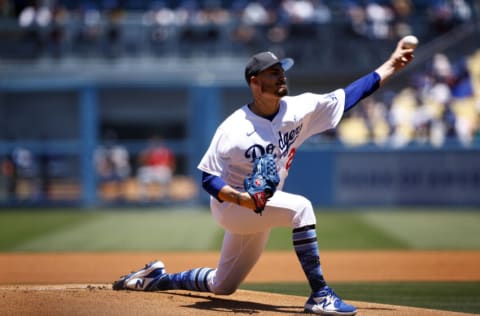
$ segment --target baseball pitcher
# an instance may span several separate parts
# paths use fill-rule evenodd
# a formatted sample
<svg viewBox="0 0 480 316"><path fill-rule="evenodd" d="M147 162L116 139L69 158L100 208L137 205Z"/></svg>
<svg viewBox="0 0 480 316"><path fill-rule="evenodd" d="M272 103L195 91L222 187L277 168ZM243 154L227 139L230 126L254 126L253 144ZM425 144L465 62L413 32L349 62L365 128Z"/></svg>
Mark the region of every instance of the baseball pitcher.
<svg viewBox="0 0 480 316"><path fill-rule="evenodd" d="M271 229L275 227L290 227L292 231L292 242L300 264L311 288L311 294L304 306L305 312L323 315L355 315L357 311L355 307L343 301L327 284L321 265L316 233L316 219L311 202L303 196L283 191L283 187L297 150L304 141L311 136L336 127L345 112L376 90L389 78L413 60L413 48L405 48L401 39L389 59L375 70L343 88L324 94L308 93L292 96L288 95L286 71L295 63L291 58L279 59L271 52L261 52L251 57L245 68L245 79L252 93L252 101L242 106L221 123L198 167L203 173L202 186L211 196L211 211L218 224L226 230L217 268L197 268L177 273L166 273L164 265L161 261L151 262L141 269L122 277L112 285L114 290L133 290L154 291L176 289L211 292L215 294L226 295L234 293L259 259L265 246Z"/></svg>

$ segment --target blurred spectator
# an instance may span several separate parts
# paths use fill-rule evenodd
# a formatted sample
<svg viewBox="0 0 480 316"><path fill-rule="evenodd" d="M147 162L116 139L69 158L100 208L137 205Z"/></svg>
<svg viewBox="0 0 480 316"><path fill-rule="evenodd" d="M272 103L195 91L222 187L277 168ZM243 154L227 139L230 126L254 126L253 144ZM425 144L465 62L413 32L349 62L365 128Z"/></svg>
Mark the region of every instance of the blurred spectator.
<svg viewBox="0 0 480 316"><path fill-rule="evenodd" d="M389 115L390 123L392 127L392 133L390 141L390 146L397 148L405 146L411 143L415 136L414 119L418 104L415 90L411 88L406 88L396 95L392 101L392 103Z"/></svg>
<svg viewBox="0 0 480 316"><path fill-rule="evenodd" d="M176 10L178 16L184 16L183 22L179 27L179 38L180 48L179 53L197 55L209 55L219 53L220 40L222 37L222 30L230 20L230 15L228 11L222 7L220 2L215 0L205 1L202 5L196 1L191 1L187 0L182 2Z"/></svg>
<svg viewBox="0 0 480 316"><path fill-rule="evenodd" d="M257 1L251 1L244 9L241 18L241 23L248 25L265 25L271 23L271 17L268 12L266 8L263 6L261 2Z"/></svg>
<svg viewBox="0 0 480 316"><path fill-rule="evenodd" d="M103 30L103 21L102 14L95 5L88 3L81 3L77 9L78 23L74 30L72 52L83 57L90 57L93 55L100 53L100 42Z"/></svg>
<svg viewBox="0 0 480 316"><path fill-rule="evenodd" d="M314 0L312 1L313 7L313 13L312 20L314 23L321 24L331 22L332 18L332 13L329 7L321 0Z"/></svg>
<svg viewBox="0 0 480 316"><path fill-rule="evenodd" d="M39 183L38 165L33 154L29 149L22 147L16 147L12 153L12 158L15 181L15 195L18 200L29 200L36 199L41 195Z"/></svg>
<svg viewBox="0 0 480 316"><path fill-rule="evenodd" d="M3 180L3 184L5 191L7 200L16 200L17 173L16 169L15 164L11 155L8 155L3 158L1 166L1 172Z"/></svg>
<svg viewBox="0 0 480 316"><path fill-rule="evenodd" d="M472 15L471 8L465 0L437 0L432 2L429 13L429 18L432 28L432 30L438 34L444 33L450 31L454 26L465 23L471 20Z"/></svg>
<svg viewBox="0 0 480 316"><path fill-rule="evenodd" d="M392 31L391 26L394 20L394 16L392 11L389 6L379 4L374 2L369 2L366 7L367 30L367 34L370 38L377 39L388 39L392 37Z"/></svg>
<svg viewBox="0 0 480 316"><path fill-rule="evenodd" d="M472 77L469 71L468 66L468 61L466 57L463 57L455 63L452 67L451 73L452 75L449 82L450 88L451 86L452 97L457 98L461 98L470 97L474 96L474 89Z"/></svg>
<svg viewBox="0 0 480 316"><path fill-rule="evenodd" d="M0 0L0 18L10 18L15 16L15 10L14 6L10 0Z"/></svg>
<svg viewBox="0 0 480 316"><path fill-rule="evenodd" d="M140 201L148 201L151 197L155 200L167 199L171 197L171 188L173 176L176 166L176 160L174 154L164 143L162 138L158 136L154 136L150 141L149 146L140 154L139 161L139 166L137 176L137 180L139 185L138 192Z"/></svg>
<svg viewBox="0 0 480 316"><path fill-rule="evenodd" d="M451 4L453 8L454 15L454 19L459 22L461 23L465 23L470 21L472 17L472 9L468 3L464 0L451 0Z"/></svg>
<svg viewBox="0 0 480 316"><path fill-rule="evenodd" d="M167 6L164 1L153 1L147 11L142 15L142 22L147 28L148 42L151 48L153 55L160 56L166 54L170 48L172 50L172 44L168 42L174 37L175 33L174 28L185 23L184 18L181 14L177 14L174 10ZM133 43L129 43L129 47L134 47L135 40L138 39L138 35L133 33L132 34Z"/></svg>
<svg viewBox="0 0 480 316"><path fill-rule="evenodd" d="M70 18L68 10L60 4L58 4L53 7L52 12L52 20L51 25L49 29L47 41L48 49L49 54L53 57L58 58L63 57L66 52L67 38L67 24Z"/></svg>
<svg viewBox="0 0 480 316"><path fill-rule="evenodd" d="M117 58L121 56L123 52L122 39L123 41L123 31L121 26L125 13L120 7L114 6L108 10L107 15L107 23L104 32L105 32L103 40L103 51L106 57L111 58Z"/></svg>
<svg viewBox="0 0 480 316"><path fill-rule="evenodd" d="M289 24L295 24L308 23L312 22L313 18L314 10L313 4L309 1L299 0L283 0L281 5L283 9L286 13L288 17Z"/></svg>
<svg viewBox="0 0 480 316"><path fill-rule="evenodd" d="M367 36L367 20L366 15L365 8L358 4L354 2L347 2L345 10L347 16L349 20L351 30L355 35L362 36Z"/></svg>
<svg viewBox="0 0 480 316"><path fill-rule="evenodd" d="M46 27L50 24L52 19L52 15L49 7L41 4L41 1L31 1L31 3L22 9L19 15L18 20L20 26L24 28L37 26L42 27Z"/></svg>
<svg viewBox="0 0 480 316"><path fill-rule="evenodd" d="M412 26L412 17L414 9L413 4L411 0L392 0L391 3L392 9L394 13L393 30L395 37L400 38L415 33Z"/></svg>
<svg viewBox="0 0 480 316"><path fill-rule="evenodd" d="M454 122L454 133L462 145L468 146L472 143L475 132L477 128L477 111L475 107L475 102L472 82L467 67L467 63L465 58L461 58L458 62L452 64L446 55L438 53L434 57L432 61L432 74L429 92L425 97L430 97L431 101L444 106L444 111L450 111L449 116L453 115L454 119L450 118L449 123Z"/></svg>
<svg viewBox="0 0 480 316"><path fill-rule="evenodd" d="M98 147L95 152L95 163L100 182L100 187L103 196L107 199L120 200L126 198L128 180L131 174L131 169L130 165L129 154L126 148L117 143L116 137L113 132L109 132L105 138L104 144Z"/></svg>
<svg viewBox="0 0 480 316"><path fill-rule="evenodd" d="M372 39L388 39L392 38L393 32L393 26L395 18L394 10L388 5L373 1L369 1L365 4L355 1L348 1L346 5L345 11L350 23L353 33L359 35Z"/></svg>
<svg viewBox="0 0 480 316"><path fill-rule="evenodd" d="M370 132L371 141L375 144L379 146L383 146L387 145L390 135L390 126L388 122L388 110L386 105L384 102L376 100L373 98L368 98L364 100L365 105L366 123L365 123Z"/></svg>

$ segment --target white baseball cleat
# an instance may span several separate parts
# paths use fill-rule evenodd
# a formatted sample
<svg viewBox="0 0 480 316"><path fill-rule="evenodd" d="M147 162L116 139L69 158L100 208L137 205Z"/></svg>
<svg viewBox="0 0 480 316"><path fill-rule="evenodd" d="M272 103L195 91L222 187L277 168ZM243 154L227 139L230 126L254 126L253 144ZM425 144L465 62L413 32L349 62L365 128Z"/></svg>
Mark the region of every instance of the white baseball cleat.
<svg viewBox="0 0 480 316"><path fill-rule="evenodd" d="M341 298L337 296L331 287L326 286L320 291L312 294L307 301L304 307L304 312L321 315L336 315L349 316L357 314L357 308L351 305L344 303Z"/></svg>
<svg viewBox="0 0 480 316"><path fill-rule="evenodd" d="M129 290L146 291L150 291L154 290L153 286L156 280L158 280L161 276L166 274L164 263L160 261L154 261L144 266L145 267L137 271L135 271L127 275L123 276L112 284L112 290Z"/></svg>

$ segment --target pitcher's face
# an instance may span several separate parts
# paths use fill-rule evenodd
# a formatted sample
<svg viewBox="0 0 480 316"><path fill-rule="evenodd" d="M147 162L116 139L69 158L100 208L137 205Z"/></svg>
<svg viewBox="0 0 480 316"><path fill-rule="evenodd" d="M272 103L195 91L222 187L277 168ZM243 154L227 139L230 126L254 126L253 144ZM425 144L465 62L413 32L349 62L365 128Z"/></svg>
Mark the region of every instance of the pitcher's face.
<svg viewBox="0 0 480 316"><path fill-rule="evenodd" d="M259 83L262 93L272 94L278 97L282 97L288 95L287 79L285 73L285 72L280 64L276 64L266 69L259 73L256 77Z"/></svg>

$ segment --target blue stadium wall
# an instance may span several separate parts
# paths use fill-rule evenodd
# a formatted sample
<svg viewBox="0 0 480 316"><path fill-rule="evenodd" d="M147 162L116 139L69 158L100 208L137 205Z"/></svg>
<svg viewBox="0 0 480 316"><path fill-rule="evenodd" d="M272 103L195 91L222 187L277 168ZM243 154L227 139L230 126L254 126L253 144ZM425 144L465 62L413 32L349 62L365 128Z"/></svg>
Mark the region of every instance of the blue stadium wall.
<svg viewBox="0 0 480 316"><path fill-rule="evenodd" d="M479 148L466 150L461 148L427 149L406 148L401 150L351 149L340 146L336 148L299 150L286 183L286 190L305 195L314 205L342 207L371 206L449 206L468 207L480 205L480 152Z"/></svg>

